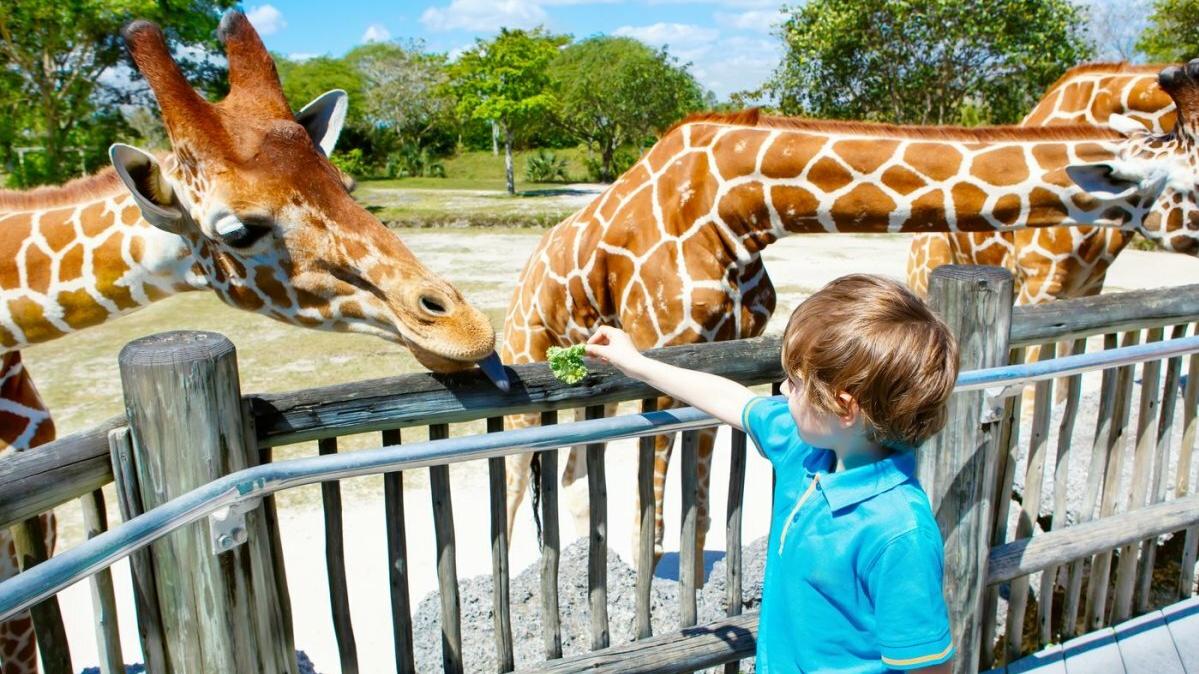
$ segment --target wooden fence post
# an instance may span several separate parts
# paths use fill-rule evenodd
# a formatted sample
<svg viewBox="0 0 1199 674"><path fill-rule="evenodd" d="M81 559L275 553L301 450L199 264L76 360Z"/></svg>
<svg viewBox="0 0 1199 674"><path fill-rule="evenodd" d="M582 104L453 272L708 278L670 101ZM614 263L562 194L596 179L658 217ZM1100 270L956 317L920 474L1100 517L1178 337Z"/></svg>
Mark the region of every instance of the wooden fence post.
<svg viewBox="0 0 1199 674"><path fill-rule="evenodd" d="M148 510L223 475L257 464L257 450L244 422L235 350L230 340L216 333L176 331L149 336L127 344L120 353L119 364L133 448L133 468L143 506ZM271 538L261 506L245 514L245 543L220 554L214 554L209 522L201 521L178 530L149 546L164 640L165 672L295 672L297 668L283 578L276 578Z"/></svg>
<svg viewBox="0 0 1199 674"><path fill-rule="evenodd" d="M953 671L958 674L972 674L978 671L980 650L991 646L980 642L980 615L990 541L991 489L994 479L996 444L1002 414L989 420L982 415L987 401L984 392L970 392L952 396L946 428L922 447L919 463L919 480L928 494L945 540L945 589L953 641L957 649ZM948 325L959 341L961 371L1007 365L1012 301L1012 277L1008 271L995 267L949 265L934 269L930 281L929 302Z"/></svg>

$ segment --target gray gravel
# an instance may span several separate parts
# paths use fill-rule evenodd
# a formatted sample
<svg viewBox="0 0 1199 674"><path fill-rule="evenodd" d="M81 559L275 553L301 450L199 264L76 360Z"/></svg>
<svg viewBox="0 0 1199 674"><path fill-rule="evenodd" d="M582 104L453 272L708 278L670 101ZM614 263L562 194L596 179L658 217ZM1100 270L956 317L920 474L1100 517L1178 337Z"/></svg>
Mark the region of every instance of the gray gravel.
<svg viewBox="0 0 1199 674"><path fill-rule="evenodd" d="M559 603L562 632L562 649L565 656L581 654L590 650L590 624L587 589L587 541L579 540L562 551L559 569ZM464 665L467 672L496 672L490 574L459 581ZM535 565L510 580L511 619L517 669L544 661L541 614L540 571ZM608 607L611 645L632 642L635 635L635 570L610 551L608 561ZM440 602L437 593L430 593L419 605L413 617L415 665L418 671L439 671L441 667ZM651 612L654 634L678 630L678 584L673 580L655 578L652 585ZM704 624L724 617L725 565L721 559L711 569L709 580L697 597L699 622ZM756 608L760 600L765 543L764 538L747 545L743 556L744 574L743 581L744 609ZM743 665L743 671L753 672L751 660Z"/></svg>

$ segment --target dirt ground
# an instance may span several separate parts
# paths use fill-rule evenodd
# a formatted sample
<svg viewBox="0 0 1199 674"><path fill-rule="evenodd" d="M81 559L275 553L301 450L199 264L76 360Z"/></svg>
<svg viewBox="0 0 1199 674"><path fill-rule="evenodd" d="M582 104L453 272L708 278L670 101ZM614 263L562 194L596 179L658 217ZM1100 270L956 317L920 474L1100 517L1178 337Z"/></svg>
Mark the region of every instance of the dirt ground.
<svg viewBox="0 0 1199 674"><path fill-rule="evenodd" d="M170 298L129 317L25 351L25 359L55 417L61 435L81 430L122 411L116 354L127 341L159 331L179 329L213 330L228 335L237 347L244 392L282 391L417 371L418 365L403 349L369 337L302 330L225 307L213 295L197 292ZM418 258L452 282L490 317L498 332L521 267L540 236L541 230L452 228L397 229ZM831 279L850 272L875 272L903 279L909 238L901 235L810 235L782 240L766 250L764 259L781 299L769 330L778 332L796 303ZM377 671L392 662L389 610L378 581L387 582L381 479L362 478L343 482L351 600L362 671ZM324 572L319 489L314 486L291 490L279 497L285 553L296 622L296 645L312 657L320 672L338 671ZM1124 253L1108 275L1108 292L1199 282L1199 259L1131 250ZM413 604L436 586L428 495L422 475L406 476ZM634 453L618 444L607 455L612 549L629 559L633 482L613 477L635 475ZM62 595L76 670L96 663L88 587L82 582ZM458 517L459 577L466 577L490 571L485 515ZM459 513L486 513L485 467L460 464L451 471ZM140 662L126 564L115 566L126 662ZM530 516L523 514L513 536L512 574L537 559ZM745 540L751 540L767 532L768 494L747 494ZM60 509L60 550L77 545L81 537L79 508L70 504ZM281 458L316 455L315 442L286 448L276 454ZM375 435L347 439L343 446L349 450L380 444ZM706 549L724 550L723 532L715 525ZM719 522L724 511L723 495L714 487L713 520ZM767 480L768 468L752 460L749 480ZM563 513L563 545L573 538L569 514ZM669 574L676 543L668 543L668 555L660 572ZM720 452L712 474L727 472L727 458ZM677 495L668 495L667 513L678 512ZM404 442L424 439L415 430ZM468 426L454 433L473 432Z"/></svg>

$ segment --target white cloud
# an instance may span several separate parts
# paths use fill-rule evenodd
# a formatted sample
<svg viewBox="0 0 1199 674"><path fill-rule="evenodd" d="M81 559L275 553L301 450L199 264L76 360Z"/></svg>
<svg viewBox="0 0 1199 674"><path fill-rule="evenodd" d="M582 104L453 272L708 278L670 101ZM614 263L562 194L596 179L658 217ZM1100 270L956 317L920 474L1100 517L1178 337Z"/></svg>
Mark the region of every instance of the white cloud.
<svg viewBox="0 0 1199 674"><path fill-rule="evenodd" d="M769 33L782 22L784 16L779 7L774 9L752 10L740 13L733 13L717 12L714 17L718 25L727 26L739 29L765 33Z"/></svg>
<svg viewBox="0 0 1199 674"><path fill-rule="evenodd" d="M287 23L280 11L271 4L251 7L245 15L260 35L265 36L274 34L286 27Z"/></svg>
<svg viewBox="0 0 1199 674"><path fill-rule="evenodd" d="M696 61L706 55L719 37L720 33L717 29L686 24L660 22L655 24L644 26L623 26L613 31L614 35L632 37L655 47L667 46L672 54L685 61Z"/></svg>
<svg viewBox="0 0 1199 674"><path fill-rule="evenodd" d="M385 42L391 39L391 32L381 24L375 23L368 26L361 38L361 42L365 43L374 42Z"/></svg>
<svg viewBox="0 0 1199 674"><path fill-rule="evenodd" d="M552 2L533 0L451 0L449 5L442 7L430 7L423 12L420 18L421 23L431 30L444 31L459 29L466 30L492 32L500 27L519 28L530 28L546 22L548 16L542 6ZM552 4L572 4L567 0L558 0Z"/></svg>

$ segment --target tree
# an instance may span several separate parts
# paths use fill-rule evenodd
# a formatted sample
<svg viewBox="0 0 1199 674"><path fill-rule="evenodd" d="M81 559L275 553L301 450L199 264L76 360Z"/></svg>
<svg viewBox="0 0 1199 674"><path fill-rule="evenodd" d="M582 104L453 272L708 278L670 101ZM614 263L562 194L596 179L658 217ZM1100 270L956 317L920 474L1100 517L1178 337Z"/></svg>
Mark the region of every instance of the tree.
<svg viewBox="0 0 1199 674"><path fill-rule="evenodd" d="M105 107L104 94L120 96L119 83L107 83L101 76L121 63L125 52L118 33L122 25L135 17L157 21L175 45L215 50L215 33L220 10L234 5L233 0L188 0L182 4L146 0L23 0L0 3L0 69L16 75L16 93L22 102L28 137L11 141L44 146L44 174L27 178L29 182L57 182L72 174L77 159L66 150L73 144L81 147L111 133L113 124L120 124L121 117ZM209 80L220 77L205 58L191 64L202 69Z"/></svg>
<svg viewBox="0 0 1199 674"><path fill-rule="evenodd" d="M663 50L657 51L632 38L597 36L566 47L549 66L550 89L553 95L552 108L558 122L600 156L600 180L610 181L615 178L614 160L617 149L626 144L641 144L652 138L654 134L683 116L704 106L703 90L685 68Z"/></svg>
<svg viewBox="0 0 1199 674"><path fill-rule="evenodd" d="M1016 122L1065 69L1089 58L1092 50L1085 37L1086 18L1082 10L1069 0L814 0L794 9L780 29L787 53L768 86L786 114L924 124L957 122L965 105L981 108L985 120L995 123Z"/></svg>
<svg viewBox="0 0 1199 674"><path fill-rule="evenodd" d="M547 65L558 54L558 49L568 41L568 37L551 35L541 28L530 31L504 29L491 41L478 40L473 48L465 52L451 68L451 88L456 94L458 112L468 118L478 120L493 120L498 124L505 143L505 160L507 188L510 195L515 193L514 171L512 153L513 137L516 131L550 110L552 97L548 91Z"/></svg>
<svg viewBox="0 0 1199 674"><path fill-rule="evenodd" d="M346 91L350 102L347 114L347 125L365 125L365 84L362 76L354 66L345 60L321 56L301 61L291 61L279 55L273 54L285 96L292 108L296 110L327 91L341 89Z"/></svg>
<svg viewBox="0 0 1199 674"><path fill-rule="evenodd" d="M1091 39L1094 45L1096 57L1100 60L1112 61L1143 62L1145 55L1138 48L1138 43L1144 34L1147 27L1151 4L1150 0L1110 0L1106 2L1093 3L1088 7Z"/></svg>
<svg viewBox="0 0 1199 674"><path fill-rule="evenodd" d="M428 136L439 128L451 125L456 103L447 87L449 77L445 54L425 53L423 43L413 40L406 45L393 42L376 42L361 46L348 53L345 58L361 74L366 86L364 113L372 124L389 130L404 142L411 142L422 148Z"/></svg>
<svg viewBox="0 0 1199 674"><path fill-rule="evenodd" d="M1138 49L1145 53L1151 62L1168 63L1184 62L1199 56L1199 0L1155 0L1153 7L1153 12L1148 20L1149 24L1137 45Z"/></svg>

